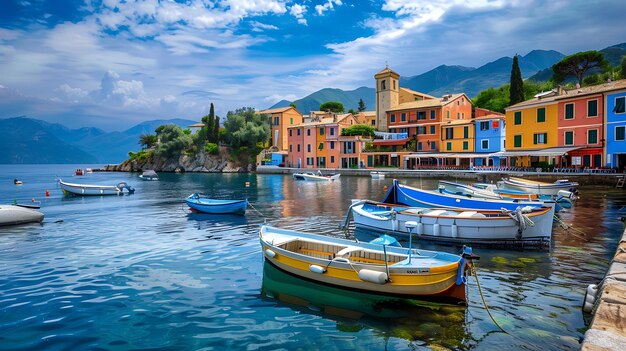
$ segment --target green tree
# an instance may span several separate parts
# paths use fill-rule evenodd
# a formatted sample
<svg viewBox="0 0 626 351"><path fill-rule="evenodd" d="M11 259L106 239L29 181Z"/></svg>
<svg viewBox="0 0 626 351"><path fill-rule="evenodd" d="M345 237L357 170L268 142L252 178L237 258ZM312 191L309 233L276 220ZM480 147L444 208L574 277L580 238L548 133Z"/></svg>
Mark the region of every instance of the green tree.
<svg viewBox="0 0 626 351"><path fill-rule="evenodd" d="M626 56L622 56L620 64L620 68L621 70L620 74L620 78L625 79L626 79Z"/></svg>
<svg viewBox="0 0 626 351"><path fill-rule="evenodd" d="M580 85L582 86L584 76L590 69L597 68L603 72L607 70L611 65L606 61L602 52L593 51L580 52L566 57L552 66L553 74L553 79L557 84L562 82L567 78L571 76L575 77Z"/></svg>
<svg viewBox="0 0 626 351"><path fill-rule="evenodd" d="M291 102L289 106L295 109L296 107L295 103L293 102Z"/></svg>
<svg viewBox="0 0 626 351"><path fill-rule="evenodd" d="M509 105L513 105L518 103L524 101L524 85L518 60L518 55L514 55L510 78L510 87L509 94L510 100Z"/></svg>
<svg viewBox="0 0 626 351"><path fill-rule="evenodd" d="M329 101L331 102L326 102L321 104L320 107L320 111L328 111L328 110L335 113L343 113L344 111L344 107L342 103L340 102Z"/></svg>
<svg viewBox="0 0 626 351"><path fill-rule="evenodd" d="M139 145L143 147L150 148L154 146L158 140L156 135L150 134L141 134L139 138Z"/></svg>
<svg viewBox="0 0 626 351"><path fill-rule="evenodd" d="M358 106L358 111L361 112L365 111L366 109L365 103L364 102L361 97L361 99L359 99Z"/></svg>
<svg viewBox="0 0 626 351"><path fill-rule="evenodd" d="M349 109L348 112L349 113L354 115L355 114L357 113L353 110L355 109Z"/></svg>
<svg viewBox="0 0 626 351"><path fill-rule="evenodd" d="M474 105L477 107L484 108L489 110L503 113L505 108L509 106L510 99L509 97L510 85L506 84L498 88L489 88L480 92L473 100Z"/></svg>
<svg viewBox="0 0 626 351"><path fill-rule="evenodd" d="M160 131L159 130L160 143L156 150L157 155L167 158L178 156L191 147L193 143L191 136L184 133L181 127L174 125L166 125L159 127Z"/></svg>
<svg viewBox="0 0 626 351"><path fill-rule="evenodd" d="M358 125L353 125L349 127L342 129L341 134L343 136L358 136L373 137L375 132L375 128L369 125L365 124L356 124Z"/></svg>
<svg viewBox="0 0 626 351"><path fill-rule="evenodd" d="M212 142L217 144L219 142L220 122L220 117L218 116L216 116L214 120L214 126L212 130L212 134L211 141Z"/></svg>
<svg viewBox="0 0 626 351"><path fill-rule="evenodd" d="M226 142L233 148L250 147L254 147L259 143L263 143L267 141L270 133L270 127L267 119L265 115L260 115L255 113L254 109L250 108L241 108L234 111L228 112L224 125L224 137Z"/></svg>

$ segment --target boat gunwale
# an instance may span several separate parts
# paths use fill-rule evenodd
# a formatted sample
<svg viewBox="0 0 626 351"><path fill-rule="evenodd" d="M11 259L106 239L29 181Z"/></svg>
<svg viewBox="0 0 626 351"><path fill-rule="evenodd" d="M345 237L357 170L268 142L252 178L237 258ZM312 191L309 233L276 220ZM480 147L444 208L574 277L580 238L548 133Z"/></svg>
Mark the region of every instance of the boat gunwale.
<svg viewBox="0 0 626 351"><path fill-rule="evenodd" d="M469 212L474 211L482 214L486 213L495 215L499 215L496 217L463 217L455 216L435 215L431 215L427 213L416 213L406 212L406 211L416 207L407 206L404 210L396 211L397 214L404 214L422 217L451 219L474 220L508 220L512 218L506 214L496 210L474 210L460 211L459 214L463 212ZM529 217L534 217L544 215L552 210L552 207L543 206L545 207L536 208L531 212L523 214ZM454 211L452 208L424 208L424 210L431 211L439 210ZM381 216L365 210L361 210L373 216L380 217ZM379 204L382 206L394 207L397 205L387 204ZM362 208L365 204L354 206L353 209ZM384 212L390 212L394 209L390 210ZM509 212L513 213L514 211Z"/></svg>

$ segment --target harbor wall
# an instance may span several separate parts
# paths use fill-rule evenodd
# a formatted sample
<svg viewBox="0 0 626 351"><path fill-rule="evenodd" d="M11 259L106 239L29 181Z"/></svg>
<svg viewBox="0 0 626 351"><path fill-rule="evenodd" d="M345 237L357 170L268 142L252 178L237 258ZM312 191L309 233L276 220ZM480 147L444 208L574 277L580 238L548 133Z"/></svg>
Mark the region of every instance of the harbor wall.
<svg viewBox="0 0 626 351"><path fill-rule="evenodd" d="M597 298L593 313L593 318L589 328L585 334L582 346L583 351L602 351L610 350L621 351L626 350L626 231L625 229L618 246L617 251L610 265L599 291L597 293Z"/></svg>
<svg viewBox="0 0 626 351"><path fill-rule="evenodd" d="M457 179L460 181L483 182L489 183L499 181L504 177L520 177L532 180L549 182L553 182L558 179L566 179L577 182L581 185L602 185L615 186L618 179L625 175L621 173L564 173L542 172L507 172L476 170L414 170L392 169L330 169L292 168L272 166L258 166L255 172L263 174L289 174L305 172L317 172L318 170L325 174L338 173L344 176L369 176L372 171L383 172L387 178L428 178Z"/></svg>

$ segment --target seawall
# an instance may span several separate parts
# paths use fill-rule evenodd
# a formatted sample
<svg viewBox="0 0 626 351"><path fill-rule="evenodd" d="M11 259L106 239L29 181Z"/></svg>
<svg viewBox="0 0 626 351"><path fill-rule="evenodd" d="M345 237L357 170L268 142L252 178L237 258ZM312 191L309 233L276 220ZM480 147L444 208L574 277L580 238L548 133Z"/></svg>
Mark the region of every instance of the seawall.
<svg viewBox="0 0 626 351"><path fill-rule="evenodd" d="M272 166L257 166L256 173L275 174L290 174L304 172L317 172L318 170L325 174L338 173L344 176L369 176L372 171L380 172L384 173L386 178L436 178L464 180L474 182L486 182L486 183L499 181L503 177L520 177L532 180L549 182L553 182L558 179L566 179L577 182L581 185L598 185L615 186L618 179L625 175L621 173L575 173L541 172L508 172L477 170L415 170L393 169L330 169L322 168L318 169L306 168L291 168Z"/></svg>
<svg viewBox="0 0 626 351"><path fill-rule="evenodd" d="M615 255L611 263L601 286L597 293L597 298L594 310L593 318L589 329L585 334L582 346L582 350L587 351L613 350L618 351L626 350L626 229L621 239Z"/></svg>

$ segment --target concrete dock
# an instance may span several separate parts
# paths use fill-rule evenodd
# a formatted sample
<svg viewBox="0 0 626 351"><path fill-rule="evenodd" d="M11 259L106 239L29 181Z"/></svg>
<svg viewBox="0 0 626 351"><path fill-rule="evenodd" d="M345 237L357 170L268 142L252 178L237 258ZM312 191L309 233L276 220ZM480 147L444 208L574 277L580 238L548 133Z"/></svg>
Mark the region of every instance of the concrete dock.
<svg viewBox="0 0 626 351"><path fill-rule="evenodd" d="M615 255L611 263L608 271L599 289L593 313L593 318L589 329L585 334L582 350L587 351L626 350L626 229L621 239Z"/></svg>

